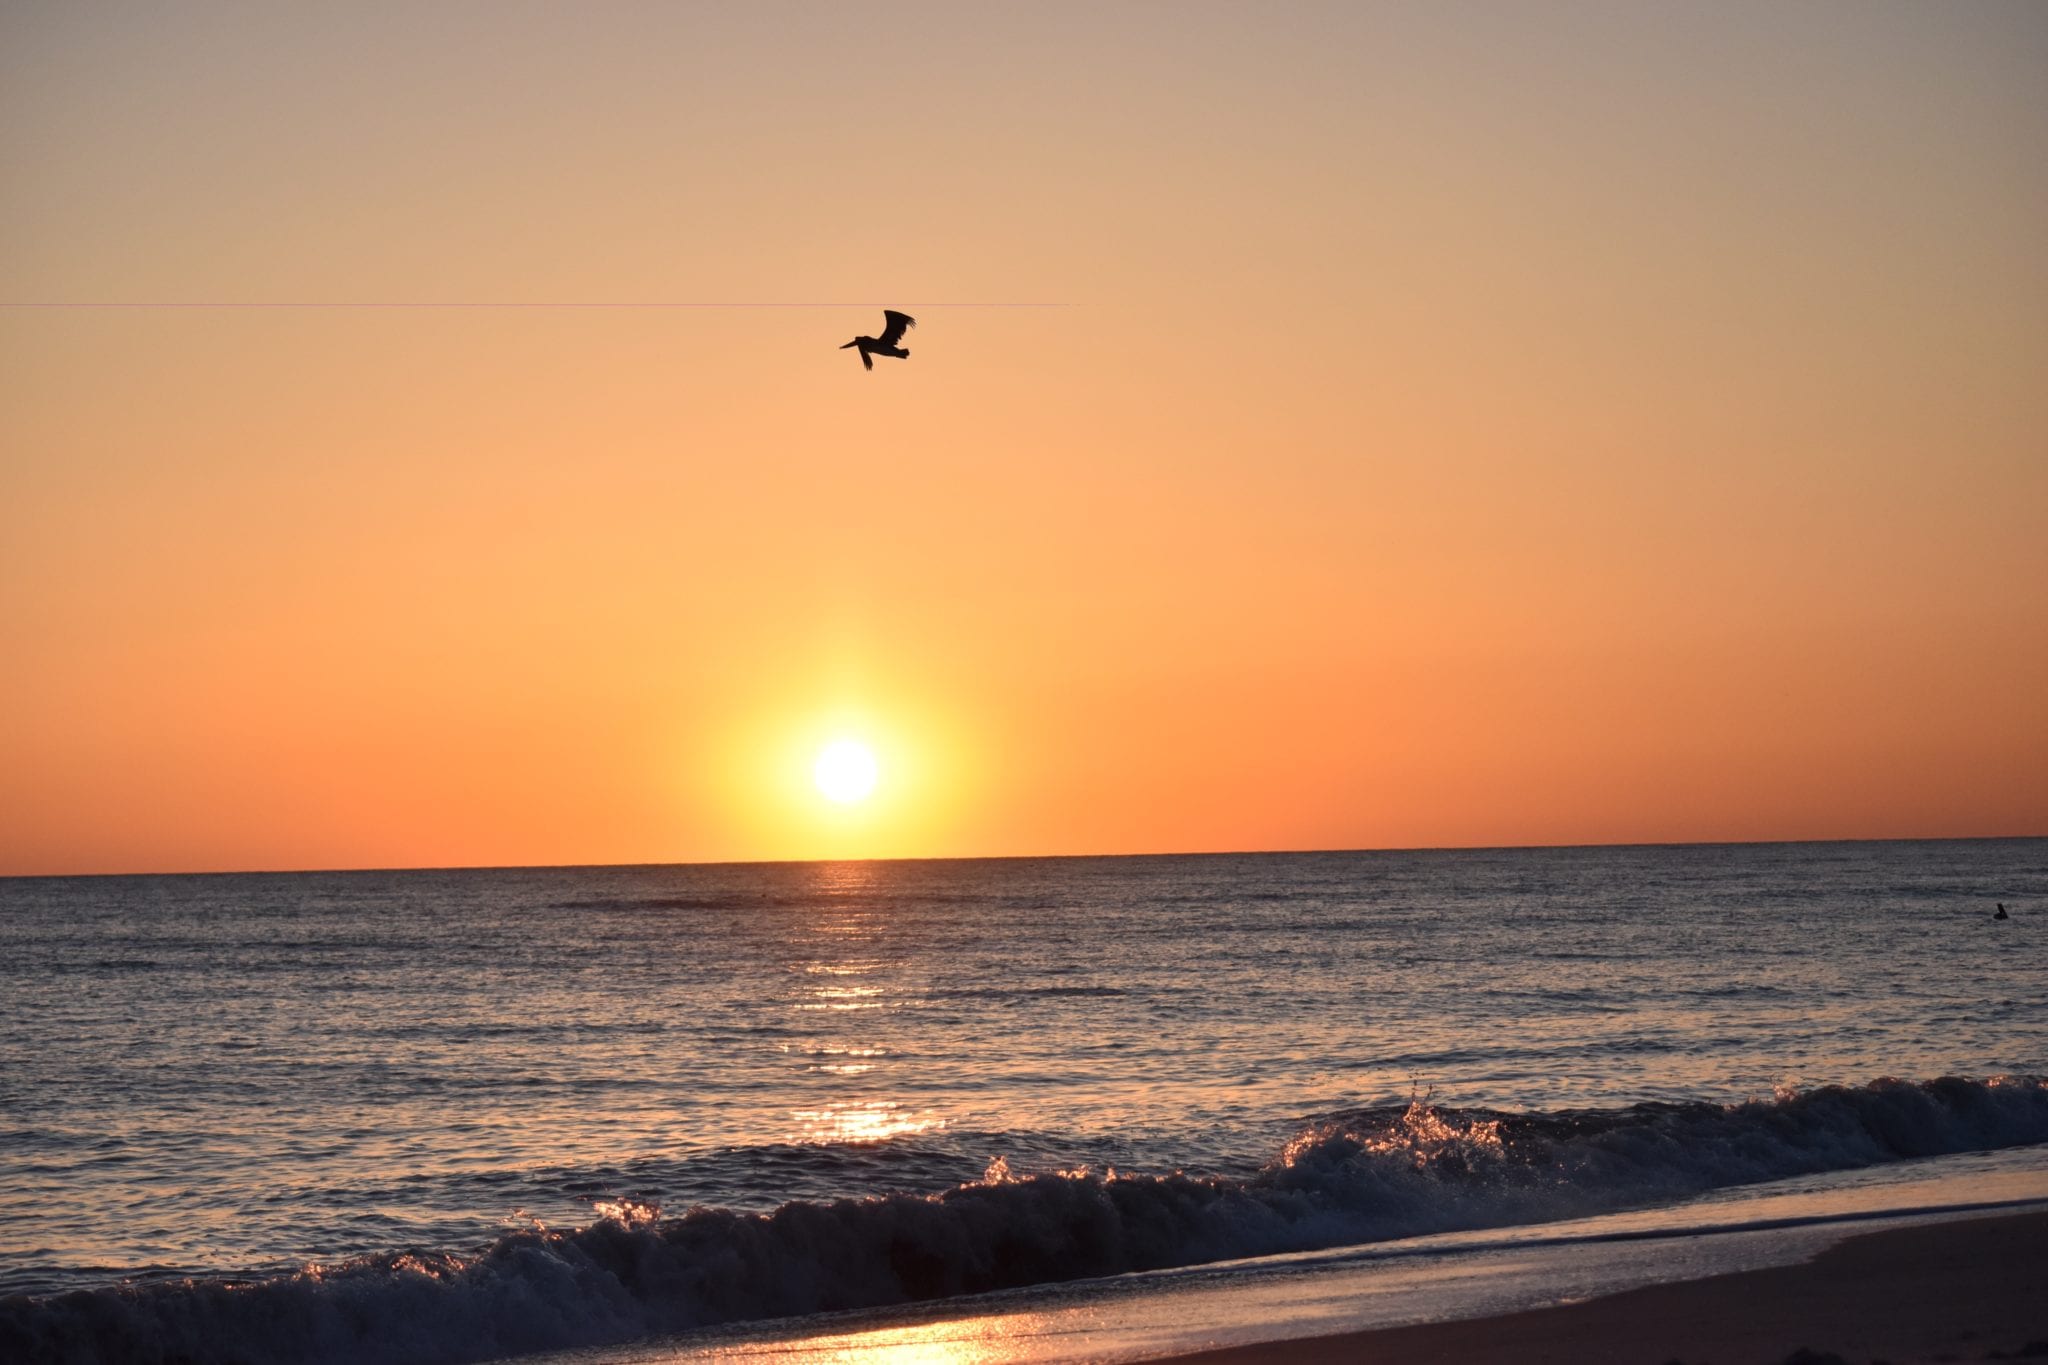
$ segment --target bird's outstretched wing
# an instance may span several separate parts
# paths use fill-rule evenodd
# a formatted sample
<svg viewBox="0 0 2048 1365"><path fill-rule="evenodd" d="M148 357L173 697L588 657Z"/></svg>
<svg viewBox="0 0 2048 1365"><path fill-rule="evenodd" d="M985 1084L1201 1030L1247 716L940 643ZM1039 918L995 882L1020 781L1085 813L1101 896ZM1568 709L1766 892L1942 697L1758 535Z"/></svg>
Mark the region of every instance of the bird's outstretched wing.
<svg viewBox="0 0 2048 1365"><path fill-rule="evenodd" d="M884 310L885 328L877 340L884 346L895 346L899 344L906 330L915 326L915 319L909 315L895 310Z"/></svg>

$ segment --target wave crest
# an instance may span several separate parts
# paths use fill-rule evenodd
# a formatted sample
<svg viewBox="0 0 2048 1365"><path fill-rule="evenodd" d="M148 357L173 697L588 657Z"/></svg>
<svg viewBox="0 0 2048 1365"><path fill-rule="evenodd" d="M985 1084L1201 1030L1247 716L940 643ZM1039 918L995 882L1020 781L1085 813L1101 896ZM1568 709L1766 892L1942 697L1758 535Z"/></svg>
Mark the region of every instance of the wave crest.
<svg viewBox="0 0 2048 1365"><path fill-rule="evenodd" d="M1751 1182L1912 1158L2048 1141L2048 1080L2020 1077L1829 1087L1735 1104L1642 1104L1622 1109L1510 1114L1434 1107L1425 1101L1329 1116L1307 1128L1251 1179L1068 1171L1019 1175L999 1156L982 1179L938 1194L790 1203L766 1215L700 1208L673 1219L623 1201L586 1228L513 1232L474 1254L417 1251L358 1259L263 1280L197 1279L0 1300L0 1357L37 1362L336 1362L369 1359L430 1365L605 1343L735 1321L874 1306L1075 1278L1594 1213Z"/></svg>

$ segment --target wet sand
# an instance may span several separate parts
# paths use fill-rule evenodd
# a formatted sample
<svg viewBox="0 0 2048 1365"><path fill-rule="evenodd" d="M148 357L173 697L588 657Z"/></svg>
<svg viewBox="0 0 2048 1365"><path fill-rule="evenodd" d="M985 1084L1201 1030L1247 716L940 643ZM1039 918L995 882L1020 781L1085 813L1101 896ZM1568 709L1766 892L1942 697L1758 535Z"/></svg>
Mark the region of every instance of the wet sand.
<svg viewBox="0 0 2048 1365"><path fill-rule="evenodd" d="M1565 1365L1763 1365L1888 1362L1892 1365L2008 1359L2048 1359L2048 1213L2030 1213L1892 1229L1851 1238L1806 1263L1637 1289L1587 1301L1496 1317L1233 1347L1172 1357L1189 1365L1533 1365L1545 1361Z"/></svg>

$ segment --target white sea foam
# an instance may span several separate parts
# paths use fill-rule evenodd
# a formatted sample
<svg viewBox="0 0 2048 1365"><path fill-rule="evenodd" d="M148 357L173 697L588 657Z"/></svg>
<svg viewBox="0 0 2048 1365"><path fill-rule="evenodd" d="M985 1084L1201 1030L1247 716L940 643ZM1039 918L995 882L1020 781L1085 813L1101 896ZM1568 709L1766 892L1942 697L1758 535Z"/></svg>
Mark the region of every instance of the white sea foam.
<svg viewBox="0 0 2048 1365"><path fill-rule="evenodd" d="M764 1215L705 1208L663 1219L634 1204L583 1228L516 1232L477 1252L379 1255L263 1280L193 1279L0 1300L0 1358L30 1362L453 1362L611 1342L719 1323L882 1305L1021 1285L1447 1231L1528 1223L1666 1200L1732 1185L1934 1155L2048 1142L2048 1081L2030 1076L1819 1088L1731 1106L1677 1103L1522 1115L1411 1106L1333 1116L1301 1133L1252 1178L1070 1172L1019 1176L1005 1169L939 1194L793 1203Z"/></svg>

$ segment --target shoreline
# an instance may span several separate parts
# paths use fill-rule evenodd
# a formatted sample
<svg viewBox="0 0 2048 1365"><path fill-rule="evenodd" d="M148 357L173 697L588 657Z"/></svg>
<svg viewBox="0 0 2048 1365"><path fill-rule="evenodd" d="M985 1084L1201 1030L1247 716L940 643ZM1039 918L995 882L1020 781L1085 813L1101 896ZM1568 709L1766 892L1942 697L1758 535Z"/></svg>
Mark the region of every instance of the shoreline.
<svg viewBox="0 0 2048 1365"><path fill-rule="evenodd" d="M2048 1212L2034 1211L1879 1230L1848 1237L1801 1263L1658 1284L1574 1302L1493 1316L1278 1340L1155 1356L1180 1365L1433 1365L1657 1365L1782 1365L1804 1348L1812 1365L1882 1361L1887 1365L2008 1359L2048 1359Z"/></svg>
<svg viewBox="0 0 2048 1365"><path fill-rule="evenodd" d="M1124 1365L1145 1361L1222 1365L1336 1362L1502 1365L1782 1365L1806 1347L1801 1365L2028 1359L2023 1348L2048 1339L2048 1146L1994 1162L1943 1160L1905 1181L1769 1190L1700 1207L1626 1212L1576 1220L1004 1290L882 1309L726 1325L630 1344L565 1351L535 1365L903 1365L940 1360L1006 1365L1058 1362Z"/></svg>

